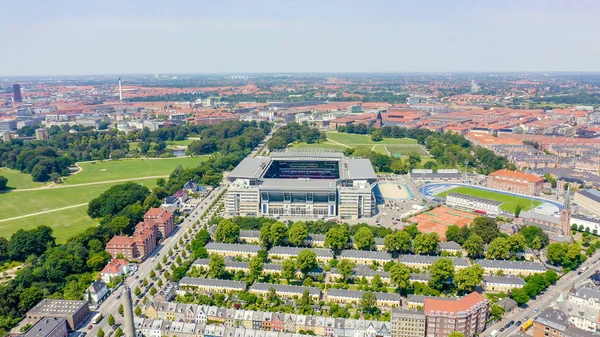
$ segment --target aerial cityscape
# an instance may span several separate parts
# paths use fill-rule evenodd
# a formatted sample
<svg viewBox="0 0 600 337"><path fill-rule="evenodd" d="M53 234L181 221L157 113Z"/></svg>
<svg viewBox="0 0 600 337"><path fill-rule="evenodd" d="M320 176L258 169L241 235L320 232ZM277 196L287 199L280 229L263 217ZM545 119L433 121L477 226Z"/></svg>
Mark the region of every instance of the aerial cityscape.
<svg viewBox="0 0 600 337"><path fill-rule="evenodd" d="M114 2L41 4L27 13L17 11L0 26L11 33L18 21L32 22L6 37L6 61L0 64L0 335L16 337L378 337L600 337L600 69L597 64L600 3L558 1L418 2L298 1L259 1L248 3L234 0L215 3Z"/></svg>

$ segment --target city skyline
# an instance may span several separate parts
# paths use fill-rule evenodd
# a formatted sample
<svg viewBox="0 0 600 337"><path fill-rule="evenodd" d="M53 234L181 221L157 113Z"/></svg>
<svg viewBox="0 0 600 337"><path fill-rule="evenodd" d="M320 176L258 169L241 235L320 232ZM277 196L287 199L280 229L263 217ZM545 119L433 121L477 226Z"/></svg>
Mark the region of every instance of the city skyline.
<svg viewBox="0 0 600 337"><path fill-rule="evenodd" d="M213 3L181 2L167 6L153 1L145 2L89 4L67 1L57 4L39 3L26 13L8 8L13 15L0 23L4 31L12 31L5 45L5 60L0 67L0 76L36 76L103 74L142 74L165 73L176 74L253 73L304 73L509 72L600 71L594 61L600 54L595 33L600 27L593 17L600 5L589 0L572 3L565 1L499 1L479 3L471 1L435 2L430 3L377 1L366 7L360 2L258 1L250 5L235 0Z"/></svg>

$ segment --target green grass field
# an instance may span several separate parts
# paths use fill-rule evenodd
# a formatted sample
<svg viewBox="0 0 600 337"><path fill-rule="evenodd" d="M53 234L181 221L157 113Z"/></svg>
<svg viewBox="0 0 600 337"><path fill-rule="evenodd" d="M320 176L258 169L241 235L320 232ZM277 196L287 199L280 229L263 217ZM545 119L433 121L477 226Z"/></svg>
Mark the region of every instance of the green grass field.
<svg viewBox="0 0 600 337"><path fill-rule="evenodd" d="M402 139L387 138L379 142L375 142L371 140L370 135L349 134L330 131L327 135L328 140L322 143L314 144L307 144L303 142L294 143L290 147L316 147L327 148L342 151L348 148L352 148L359 149L366 148L378 153L387 155L389 153L384 149L386 148L392 156L406 158L412 151L424 157L430 156L422 147L418 145L416 140L406 138Z"/></svg>
<svg viewBox="0 0 600 337"><path fill-rule="evenodd" d="M510 212L514 212L516 208L520 203L523 207L523 211L527 211L542 204L542 202L534 199L533 202L527 198L515 196L484 190L472 188L464 186L460 186L438 194L435 196L445 197L449 193L454 192L483 198L503 202L500 208L505 211Z"/></svg>
<svg viewBox="0 0 600 337"><path fill-rule="evenodd" d="M31 177L31 175L19 172L19 171L6 168L0 168L0 175L6 177L8 180L8 187L16 189L20 189L35 188L39 187L44 186L44 183L34 182Z"/></svg>
<svg viewBox="0 0 600 337"><path fill-rule="evenodd" d="M188 139L177 141L167 141L167 145L182 146L186 146L199 139L189 139L188 137Z"/></svg>
<svg viewBox="0 0 600 337"><path fill-rule="evenodd" d="M169 175L177 166L190 167L199 166L202 162L206 161L209 157L175 157L177 158L155 159L132 159L113 161L86 162L78 164L83 168L83 171L67 178L64 184L66 185L105 181L164 175Z"/></svg>

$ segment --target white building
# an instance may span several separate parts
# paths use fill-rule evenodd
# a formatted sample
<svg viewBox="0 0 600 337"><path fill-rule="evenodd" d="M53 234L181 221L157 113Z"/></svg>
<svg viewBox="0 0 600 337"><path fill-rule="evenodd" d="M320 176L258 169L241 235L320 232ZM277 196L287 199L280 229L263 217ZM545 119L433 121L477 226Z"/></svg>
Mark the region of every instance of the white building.
<svg viewBox="0 0 600 337"><path fill-rule="evenodd" d="M99 281L94 281L87 289L83 296L88 302L96 304L103 300L105 296L107 296L108 292L108 288L105 282Z"/></svg>
<svg viewBox="0 0 600 337"><path fill-rule="evenodd" d="M487 199L453 192L454 193L449 193L446 197L446 204L449 206L470 211L484 212L486 214L497 215L501 213L500 205L502 205L502 202Z"/></svg>

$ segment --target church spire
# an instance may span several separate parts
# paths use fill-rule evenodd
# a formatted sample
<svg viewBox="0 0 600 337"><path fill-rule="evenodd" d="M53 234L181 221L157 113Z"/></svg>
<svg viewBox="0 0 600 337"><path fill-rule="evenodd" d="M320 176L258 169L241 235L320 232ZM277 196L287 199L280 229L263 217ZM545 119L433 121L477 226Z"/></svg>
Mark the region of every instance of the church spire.
<svg viewBox="0 0 600 337"><path fill-rule="evenodd" d="M567 186L567 190L565 194L564 200L563 209L568 210L570 210L570 190Z"/></svg>

